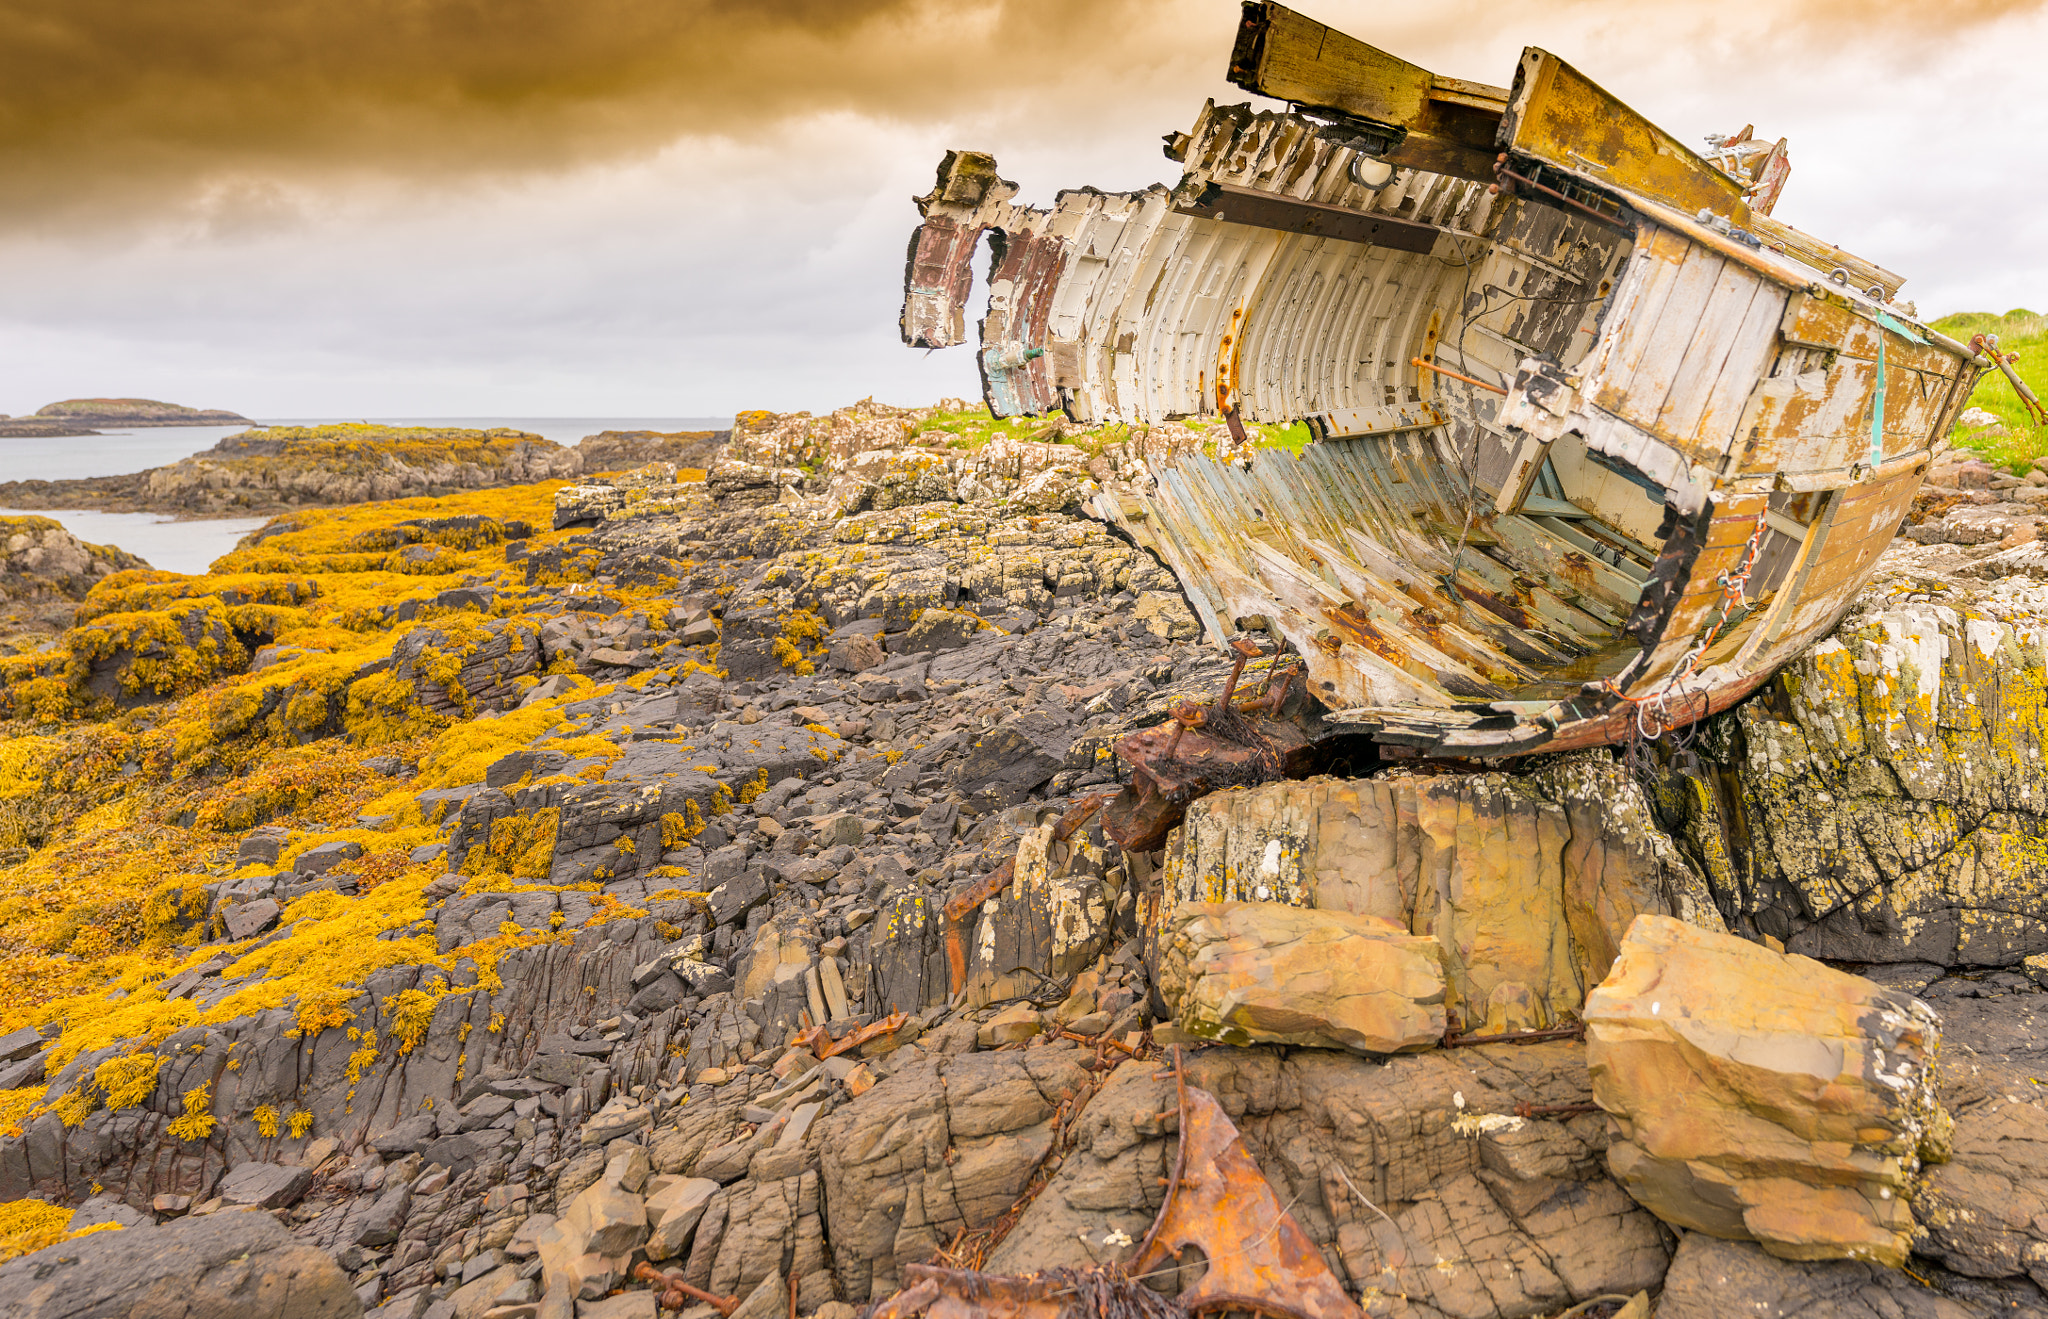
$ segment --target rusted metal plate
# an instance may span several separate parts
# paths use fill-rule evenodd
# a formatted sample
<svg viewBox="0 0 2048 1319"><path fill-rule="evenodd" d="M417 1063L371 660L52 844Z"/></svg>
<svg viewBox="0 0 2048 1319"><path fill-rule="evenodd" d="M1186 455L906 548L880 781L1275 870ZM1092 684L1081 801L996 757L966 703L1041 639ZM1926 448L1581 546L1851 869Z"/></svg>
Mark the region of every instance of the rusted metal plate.
<svg viewBox="0 0 2048 1319"><path fill-rule="evenodd" d="M1548 52L1529 47L1522 56L1505 119L1511 154L1526 156L1609 189L1620 189L1656 199L1686 213L1704 208L1739 225L1748 223L1750 208L1741 185L1568 64Z"/></svg>
<svg viewBox="0 0 2048 1319"><path fill-rule="evenodd" d="M1291 1218L1244 1147L1233 1124L1213 1096L1188 1084L1177 1049L1175 1067L1179 1112L1179 1147L1165 1203L1130 1267L1138 1276L1171 1266L1187 1249L1199 1250L1208 1267L1200 1280L1181 1294L1179 1301L1192 1314L1238 1311L1300 1319L1357 1319L1362 1313L1341 1286L1312 1241Z"/></svg>
<svg viewBox="0 0 2048 1319"><path fill-rule="evenodd" d="M1742 132L1695 153L1550 53L1525 50L1511 92L1432 73L1274 4L1248 5L1230 76L1315 113L1209 106L1168 149L1186 171L1172 190L1062 193L1050 209L1019 208L988 157L955 152L927 198L906 284L905 338L932 345L958 337L972 235L1003 234L981 354L988 399L1000 413L1062 406L1076 421L1150 422L1191 414L1274 422L1308 419L1317 442L1227 463L1187 454L1096 497L1090 507L1168 565L1218 644L1252 618L1296 653L1325 724L1296 721L1253 738L1215 725L1127 739L1133 789L1107 810L1109 827L1133 844L1156 839L1190 797L1284 763L1314 765L1313 743L1337 727L1368 735L1393 755L1499 757L1611 741L1727 704L1840 617L1881 551L1984 362L1893 303L1898 277L1768 218L1790 151ZM1825 515L1765 532L1770 497L1821 498Z"/></svg>

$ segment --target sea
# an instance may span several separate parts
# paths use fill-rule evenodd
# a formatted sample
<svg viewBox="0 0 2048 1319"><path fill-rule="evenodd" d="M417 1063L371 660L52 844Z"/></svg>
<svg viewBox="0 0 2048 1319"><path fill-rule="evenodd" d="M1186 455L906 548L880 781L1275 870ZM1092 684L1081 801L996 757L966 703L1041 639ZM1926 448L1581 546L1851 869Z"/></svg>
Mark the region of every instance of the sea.
<svg viewBox="0 0 2048 1319"><path fill-rule="evenodd" d="M73 479L131 473L167 464L209 448L220 439L251 427L240 425L111 429L93 436L0 439L0 481ZM199 574L267 519L235 518L180 521L146 513L111 513L83 510L21 510L0 508L0 516L28 513L53 518L88 543L117 546L166 571ZM732 417L590 418L534 417L423 417L331 418L268 418L254 424L307 426L366 420L381 425L519 429L566 446L606 430L721 430L732 425Z"/></svg>

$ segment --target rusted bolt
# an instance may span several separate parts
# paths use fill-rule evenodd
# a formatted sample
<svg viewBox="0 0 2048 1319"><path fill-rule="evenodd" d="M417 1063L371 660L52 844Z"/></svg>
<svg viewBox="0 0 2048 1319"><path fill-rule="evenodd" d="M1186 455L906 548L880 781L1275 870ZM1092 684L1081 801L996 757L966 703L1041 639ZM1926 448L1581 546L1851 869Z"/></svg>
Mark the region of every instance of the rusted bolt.
<svg viewBox="0 0 2048 1319"><path fill-rule="evenodd" d="M1207 721L1207 711L1203 706L1191 700L1183 700L1173 707L1172 716L1176 724L1176 729L1165 750L1165 758L1174 758L1182 735L1187 729L1203 726Z"/></svg>

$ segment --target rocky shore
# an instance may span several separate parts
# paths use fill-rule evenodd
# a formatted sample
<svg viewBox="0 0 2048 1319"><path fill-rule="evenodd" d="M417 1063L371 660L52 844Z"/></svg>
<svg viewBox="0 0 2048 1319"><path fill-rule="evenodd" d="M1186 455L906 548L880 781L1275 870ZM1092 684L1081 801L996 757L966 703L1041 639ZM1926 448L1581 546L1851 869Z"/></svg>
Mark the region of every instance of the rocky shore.
<svg viewBox="0 0 2048 1319"><path fill-rule="evenodd" d="M122 428L250 424L249 419L233 412L219 409L199 409L147 399L121 398L94 398L67 400L47 405L28 417L0 417L0 438L66 437L98 434L100 426Z"/></svg>
<svg viewBox="0 0 2048 1319"><path fill-rule="evenodd" d="M822 417L745 414L698 481L668 465L570 484L530 445L526 484L290 513L200 578L122 570L94 584L56 648L0 660L0 940L0 1240L0 1309L70 1315L139 1284L223 1313L514 1319L833 1316L891 1299L905 1315L942 1302L945 1269L1082 1278L1175 1314L1289 1221L1293 1289L1375 1316L1979 1315L2048 1312L2048 1128L2037 978L2048 980L2048 781L2041 766L2048 560L2035 554L2047 484L1951 456L1844 627L1742 707L1667 743L1478 768L1334 757L1309 779L1246 783L1197 800L1161 851L1124 851L1100 824L1121 737L1221 691L1232 669L1161 566L1082 511L1099 490L1226 438L1200 428L994 435L942 411L862 405ZM1270 1198L1268 1230L1182 1206L1214 1168L1249 1167ZM1156 1222L1186 1229L1208 1255L1153 1253ZM1285 658L1266 655L1239 681L1261 693Z"/></svg>
<svg viewBox="0 0 2048 1319"><path fill-rule="evenodd" d="M528 432L345 424L313 427L262 427L222 438L210 449L165 466L136 473L91 478L0 482L0 508L146 512L186 518L264 515L304 508L435 495L629 468L655 461L702 465L723 440L724 432L603 432L570 449ZM91 431L36 431L23 434L87 434Z"/></svg>

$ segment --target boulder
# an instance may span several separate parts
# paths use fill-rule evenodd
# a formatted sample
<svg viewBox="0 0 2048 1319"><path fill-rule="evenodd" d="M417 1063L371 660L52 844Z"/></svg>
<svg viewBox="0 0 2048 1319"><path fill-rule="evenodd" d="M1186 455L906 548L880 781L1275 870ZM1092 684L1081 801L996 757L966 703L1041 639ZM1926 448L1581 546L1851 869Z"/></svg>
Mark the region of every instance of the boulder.
<svg viewBox="0 0 2048 1319"><path fill-rule="evenodd" d="M1533 774L1389 775L1375 779L1315 778L1216 792L1189 805L1183 825L1168 838L1161 917L1185 902L1266 901L1384 919L1441 945L1448 1019L1467 1032L1547 1027L1577 1016L1585 989L1605 976L1628 924L1641 911L1674 916L1715 931L1724 927L1705 884L1657 825L1642 791L1626 770L1602 754L1568 756Z"/></svg>
<svg viewBox="0 0 2048 1319"><path fill-rule="evenodd" d="M878 638L870 634L855 634L833 638L828 645L828 663L835 668L848 673L859 673L873 668L882 663L886 656Z"/></svg>
<svg viewBox="0 0 2048 1319"><path fill-rule="evenodd" d="M693 1232L711 1198L720 1189L717 1182L704 1178L682 1178L647 1199L645 1210L651 1233L646 1243L646 1251L649 1258L657 1261L666 1260L682 1252L688 1245Z"/></svg>
<svg viewBox="0 0 2048 1319"><path fill-rule="evenodd" d="M235 1165L221 1179L214 1192L228 1205L242 1205L267 1209L284 1208L296 1203L311 1183L313 1173L309 1168L250 1161Z"/></svg>
<svg viewBox="0 0 2048 1319"><path fill-rule="evenodd" d="M1652 914L1633 922L1611 973L1586 1001L1587 1060L1597 1102L1619 1125L1620 1137L1606 1152L1610 1171L1638 1202L1672 1225L1725 1239L1756 1241L1773 1256L1801 1260L1856 1258L1903 1264L1917 1231L1909 1201L1918 1189L1923 1156L1945 1141L1948 1120L1936 1101L1933 1064L1939 1045L1939 1020L1920 1000L1812 961Z"/></svg>
<svg viewBox="0 0 2048 1319"><path fill-rule="evenodd" d="M1659 1319L1724 1319L1732 1313L1766 1316L1826 1316L1830 1319L1978 1319L1987 1311L1943 1295L1901 1272L1862 1260L1800 1265L1774 1258L1756 1245L1687 1233L1673 1258L1656 1312Z"/></svg>
<svg viewBox="0 0 2048 1319"><path fill-rule="evenodd" d="M244 902L237 902L223 907L220 914L222 924L229 939L239 941L250 939L274 926L281 915L282 908L274 899L263 897Z"/></svg>
<svg viewBox="0 0 2048 1319"><path fill-rule="evenodd" d="M583 1242L585 1251L611 1256L626 1254L641 1243L648 1234L646 1210L641 1197L608 1180L602 1180L577 1194L563 1215L562 1224Z"/></svg>
<svg viewBox="0 0 2048 1319"><path fill-rule="evenodd" d="M423 1114L402 1120L387 1131L372 1138L371 1145L380 1154L388 1158L393 1158L419 1151L434 1140L438 1133L438 1124L431 1114Z"/></svg>
<svg viewBox="0 0 2048 1319"><path fill-rule="evenodd" d="M1232 1044L1271 1043L1385 1054L1429 1048L1445 1035L1445 981L1437 943L1380 917L1310 910L1271 902L1184 903L1166 921L1157 988L1183 1034Z"/></svg>
<svg viewBox="0 0 2048 1319"><path fill-rule="evenodd" d="M349 1319L362 1311L348 1278L325 1251L298 1241L273 1216L257 1212L227 1212L93 1234L0 1264L0 1313L15 1319L87 1319L100 1316L175 1316L179 1319Z"/></svg>
<svg viewBox="0 0 2048 1319"><path fill-rule="evenodd" d="M960 610L929 608L922 612L906 631L904 649L915 652L924 651L937 652L957 649L965 645L989 626L977 616Z"/></svg>

